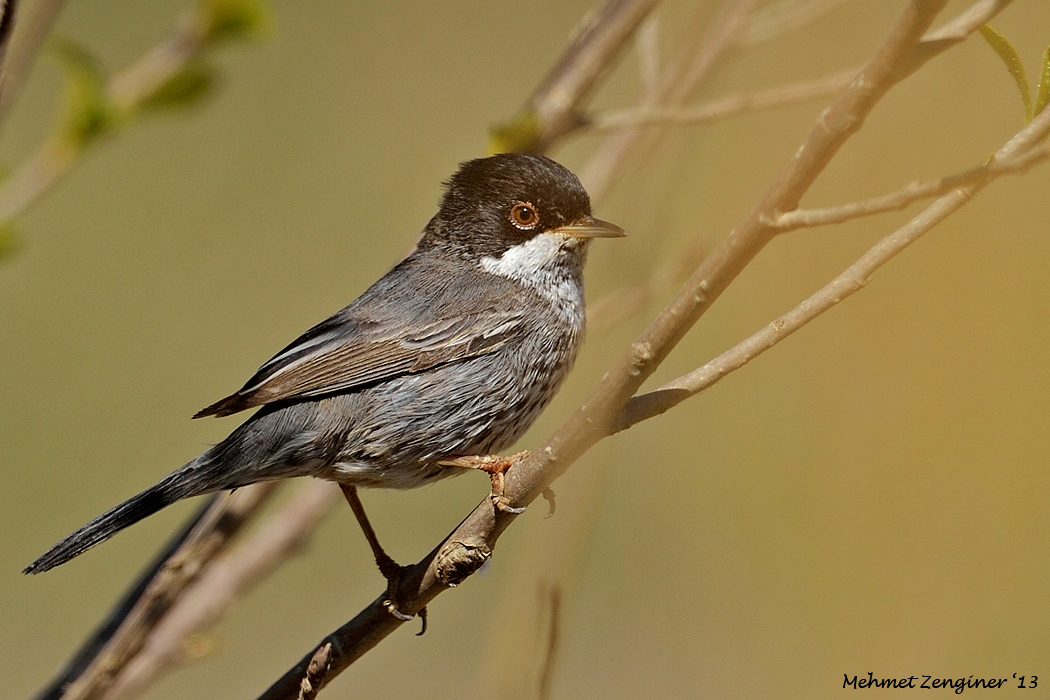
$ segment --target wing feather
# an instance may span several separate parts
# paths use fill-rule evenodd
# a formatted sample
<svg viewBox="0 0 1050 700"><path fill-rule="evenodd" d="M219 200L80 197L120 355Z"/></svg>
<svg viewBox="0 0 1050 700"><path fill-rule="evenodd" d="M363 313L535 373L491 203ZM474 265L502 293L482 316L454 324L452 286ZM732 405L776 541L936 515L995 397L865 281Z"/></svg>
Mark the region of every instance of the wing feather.
<svg viewBox="0 0 1050 700"><path fill-rule="evenodd" d="M520 314L505 311L502 318L491 310L462 316L432 319L407 328L394 322L381 323L334 317L307 332L268 362L236 393L199 411L194 417L229 415L250 408L275 402L318 397L355 390L402 375L422 372L439 365L462 361L495 351L511 338L525 320Z"/></svg>

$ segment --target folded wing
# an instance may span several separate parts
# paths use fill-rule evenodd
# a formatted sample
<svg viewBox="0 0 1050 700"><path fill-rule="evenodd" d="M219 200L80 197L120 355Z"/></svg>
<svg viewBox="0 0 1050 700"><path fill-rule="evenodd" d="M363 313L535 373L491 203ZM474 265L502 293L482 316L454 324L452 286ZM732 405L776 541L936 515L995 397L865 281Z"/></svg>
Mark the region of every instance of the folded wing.
<svg viewBox="0 0 1050 700"><path fill-rule="evenodd" d="M351 391L407 374L419 373L440 365L459 362L495 351L513 336L524 320L518 314L508 311L494 318L491 311L422 321L408 327L395 321L374 321L336 315L308 331L264 365L239 391L199 411L194 417L224 416L273 402L313 398Z"/></svg>

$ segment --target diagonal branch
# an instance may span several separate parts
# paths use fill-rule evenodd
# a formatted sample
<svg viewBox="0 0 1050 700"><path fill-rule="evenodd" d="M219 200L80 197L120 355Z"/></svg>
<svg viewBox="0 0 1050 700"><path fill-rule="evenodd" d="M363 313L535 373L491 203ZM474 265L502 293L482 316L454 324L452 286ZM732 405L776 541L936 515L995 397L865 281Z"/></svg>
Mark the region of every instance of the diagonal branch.
<svg viewBox="0 0 1050 700"><path fill-rule="evenodd" d="M163 85L200 56L206 47L204 34L195 17L189 15L181 20L172 34L123 71L112 77L105 86L105 93L115 109L124 114L130 113L147 100ZM0 226L10 223L32 203L49 190L75 166L84 144L72 144L61 138L53 138L45 144L0 184ZM2 113L4 95L0 95L0 116ZM49 23L41 29L46 32Z"/></svg>
<svg viewBox="0 0 1050 700"><path fill-rule="evenodd" d="M699 368L668 383L655 390L632 398L625 407L615 430L623 430L639 422L661 414L684 400L710 387L732 372L740 368L849 296L863 288L879 268L944 219L968 202L989 183L1002 175L1016 171L1013 165L1026 159L1029 165L1050 155L1045 147L1037 147L1050 133L1050 109L1047 109L993 155L987 167L979 170L980 176L956 184L909 222L881 240L863 256L819 291L742 342Z"/></svg>
<svg viewBox="0 0 1050 700"><path fill-rule="evenodd" d="M771 223L780 232L788 232L796 229L844 222L856 218L902 209L919 200L941 195L968 184L985 181L1003 174L1023 172L1034 165L1050 157L1050 150L1046 146L1033 148L1012 158L992 158L984 164L965 172L925 182L914 182L899 190L881 196L832 207L811 209L798 209L781 214Z"/></svg>
<svg viewBox="0 0 1050 700"><path fill-rule="evenodd" d="M68 686L86 670L119 630L122 623L131 613L167 560L174 556L190 536L195 534L198 525L208 514L220 494L215 494L190 518L181 531L172 538L124 595L121 600L51 682L35 696L35 700L60 700Z"/></svg>
<svg viewBox="0 0 1050 700"><path fill-rule="evenodd" d="M923 62L944 50L1003 7L1007 2L980 1L959 19L915 42L944 2L913 1L891 37L834 108L825 112L814 131L826 131L824 138L810 137L803 148L812 152L797 155L792 167L802 164L798 173L789 168L752 215L713 256L722 260L702 267L651 329L658 329L638 340L615 371L637 383L631 391L615 392L604 383L572 419L539 451L509 472L507 492L516 503L527 503L586 449L620 426L623 406L652 370L716 297L739 271L778 230L770 224L777 212L791 211L825 164L888 88L918 67L918 54ZM400 608L406 611L417 610L452 585L464 579L488 558L497 539L514 517L503 513L494 513L487 499L470 514L451 536L404 576L399 597ZM312 697L330 680L401 624L384 610L381 596L285 675L262 697ZM574 115L594 82L570 82L581 94L563 103L564 115ZM692 62L693 72L708 70L720 53L707 54L709 60ZM852 95L842 114L833 111ZM604 60L613 61L618 51L608 51ZM573 425L587 430L573 436ZM547 95L553 100L557 91L551 89ZM806 169L812 169L812 178L805 177ZM628 5L614 0L610 5ZM842 117L842 124L830 117Z"/></svg>
<svg viewBox="0 0 1050 700"><path fill-rule="evenodd" d="M535 142L530 150L542 152L577 125L579 106L587 100L603 75L611 66L629 39L659 0L612 0L595 13L578 32L572 43L529 100L526 111L534 117L538 126Z"/></svg>
<svg viewBox="0 0 1050 700"><path fill-rule="evenodd" d="M657 82L644 92L639 103L639 109L676 108L683 104L704 80L708 78L734 47L756 0L724 0L707 30L688 33L692 40L678 58L667 66ZM594 201L601 200L613 185L627 157L647 136L650 146L660 134L637 127L626 127L612 134L591 157L587 165L578 175Z"/></svg>
<svg viewBox="0 0 1050 700"><path fill-rule="evenodd" d="M249 486L217 499L174 555L167 560L109 642L78 679L70 685L63 696L64 700L94 700L103 696L114 682L117 674L140 649L156 621L165 614L186 587L193 583L207 563L217 555L263 503L272 492L277 483L271 482Z"/></svg>
<svg viewBox="0 0 1050 700"><path fill-rule="evenodd" d="M675 298L633 344L585 402L521 469L512 469L508 476L508 488L528 503L575 460L615 426L624 405L726 287L776 234L767 222L779 212L793 209L846 139L858 130L878 101L895 84L905 77L917 44L947 0L912 0L873 58L834 105L824 111L789 164L760 203L696 271Z"/></svg>
<svg viewBox="0 0 1050 700"><path fill-rule="evenodd" d="M66 0L43 0L32 4L27 8L20 8L18 0L7 0L3 17L3 26L0 36L2 63L0 70L0 124L5 119L24 80L47 34L64 4ZM18 31L17 40L13 39L13 34L16 10L20 15L17 19Z"/></svg>
<svg viewBox="0 0 1050 700"><path fill-rule="evenodd" d="M185 640L192 634L214 623L234 601L262 580L290 555L303 547L317 525L341 495L334 483L310 479L299 488L286 505L257 528L250 537L233 550L216 560L184 594L170 613L159 622L146 641L140 653L133 658L118 677L111 691L111 697L132 697L149 683L184 659Z"/></svg>
<svg viewBox="0 0 1050 700"><path fill-rule="evenodd" d="M696 106L673 109L668 108L632 109L593 115L586 126L590 129L600 131L623 128L629 126L641 126L657 124L705 124L725 119L741 113L791 105L808 100L833 94L845 88L857 75L859 68L848 68L811 80L792 83L761 91L728 96L706 102Z"/></svg>

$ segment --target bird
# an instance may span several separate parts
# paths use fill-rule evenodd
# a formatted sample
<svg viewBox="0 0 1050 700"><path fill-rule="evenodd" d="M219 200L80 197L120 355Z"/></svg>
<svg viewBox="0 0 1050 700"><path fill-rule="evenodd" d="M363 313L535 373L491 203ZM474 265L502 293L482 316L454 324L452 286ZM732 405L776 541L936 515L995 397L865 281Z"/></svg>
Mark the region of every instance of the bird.
<svg viewBox="0 0 1050 700"><path fill-rule="evenodd" d="M574 173L548 157L531 154L502 154L463 162L445 184L439 207L410 254L343 309L305 332L264 364L239 390L199 411L194 418L259 409L224 439L152 486L101 515L56 544L23 571L34 575L61 565L135 523L180 500L266 481L308 476L337 482L354 507L358 486L408 490L478 467L492 475L494 504L516 512L501 494L502 475L511 461L494 455L515 443L554 396L575 361L585 328L583 269L591 239L624 237L622 228L593 217L588 194ZM377 546L366 520L361 522L384 575L393 586L398 568Z"/></svg>

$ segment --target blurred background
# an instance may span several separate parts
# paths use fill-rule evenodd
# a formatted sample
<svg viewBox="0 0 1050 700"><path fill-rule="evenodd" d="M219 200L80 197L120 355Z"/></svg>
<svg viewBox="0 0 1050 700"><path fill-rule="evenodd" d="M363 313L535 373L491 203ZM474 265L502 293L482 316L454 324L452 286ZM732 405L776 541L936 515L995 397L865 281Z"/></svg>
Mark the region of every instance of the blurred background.
<svg viewBox="0 0 1050 700"><path fill-rule="evenodd" d="M700 397L598 445L555 484L559 512L547 520L540 502L505 535L489 568L433 603L427 636L402 628L333 683L321 697L534 698L549 623L543 591L558 585L561 597L553 698L833 697L842 692L843 675L981 677L1040 674L1050 685L1049 434L1050 166L1005 177L878 273L867 288ZM18 220L16 252L0 262L0 531L0 681L3 697L28 698L51 677L139 570L198 503L179 503L54 572L29 578L19 571L61 537L174 469L228 433L241 418L190 422L190 414L235 389L282 345L353 298L405 254L434 210L441 183L461 161L484 154L489 126L513 116L562 51L594 0L391 2L274 2L275 25L269 38L216 53L223 83L202 105L142 121L90 151L73 173ZM695 243L714 247L763 195L829 98L703 126L673 127L654 150L635 158L595 211L629 230L629 239L595 244L588 270L589 300L644 286ZM978 165L1023 125L1023 109L1009 74L980 37L971 37L892 91L802 201L811 207L849 201ZM197 646L210 652L155 684L147 699L254 697L321 638L377 596L383 585L348 508L337 508L307 548L241 601ZM690 333L651 381L652 387L706 362L813 292L921 207L783 237L769 246ZM904 4L852 1L793 33L731 55L696 97L701 100L813 78L867 59ZM488 479L472 474L409 493L366 491L362 496L388 552L403 562L417 561L488 492ZM91 48L110 70L123 68L164 37L191 0L73 0L55 30ZM586 347L565 389L519 446L534 447L562 421L670 295L663 289L631 315L595 317ZM47 137L62 99L62 71L45 54L36 64L0 139L0 161L14 169ZM1050 38L1050 3L1019 0L993 22L1027 61L1031 77ZM594 102L596 108L627 106L638 93L637 57L629 50ZM672 47L695 5L671 1L658 8L661 41ZM552 154L572 169L582 168L601 136L574 136ZM951 1L944 20L970 5Z"/></svg>

